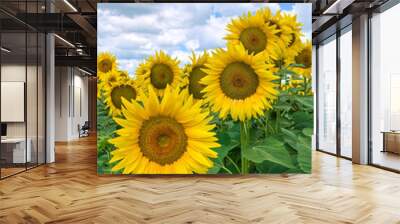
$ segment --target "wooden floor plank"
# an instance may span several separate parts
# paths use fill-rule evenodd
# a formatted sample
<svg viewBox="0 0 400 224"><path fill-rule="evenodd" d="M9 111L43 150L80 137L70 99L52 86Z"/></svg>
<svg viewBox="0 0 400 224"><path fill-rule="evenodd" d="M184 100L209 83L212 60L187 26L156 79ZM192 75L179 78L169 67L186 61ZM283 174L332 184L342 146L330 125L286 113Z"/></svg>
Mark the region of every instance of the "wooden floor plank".
<svg viewBox="0 0 400 224"><path fill-rule="evenodd" d="M400 223L400 175L368 166L353 165L351 162L318 152L313 152L313 173L309 175L262 175L213 177L209 176L189 176L185 177L167 176L98 176L96 172L96 142L94 136L65 144L56 144L56 163L40 167L0 181L0 223L180 223L390 223Z"/></svg>

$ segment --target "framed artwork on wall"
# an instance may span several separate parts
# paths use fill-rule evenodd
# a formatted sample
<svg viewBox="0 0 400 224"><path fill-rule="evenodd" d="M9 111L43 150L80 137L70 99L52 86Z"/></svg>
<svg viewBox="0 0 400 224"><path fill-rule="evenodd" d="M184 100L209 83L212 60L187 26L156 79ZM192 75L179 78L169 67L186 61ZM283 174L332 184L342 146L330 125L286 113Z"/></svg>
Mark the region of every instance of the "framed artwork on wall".
<svg viewBox="0 0 400 224"><path fill-rule="evenodd" d="M99 3L98 8L98 59L97 63L98 81L98 174L239 174L262 173L311 173L311 141L313 133L313 99L311 69L312 54L311 37L311 4L239 3L156 3L148 4L126 3Z"/></svg>

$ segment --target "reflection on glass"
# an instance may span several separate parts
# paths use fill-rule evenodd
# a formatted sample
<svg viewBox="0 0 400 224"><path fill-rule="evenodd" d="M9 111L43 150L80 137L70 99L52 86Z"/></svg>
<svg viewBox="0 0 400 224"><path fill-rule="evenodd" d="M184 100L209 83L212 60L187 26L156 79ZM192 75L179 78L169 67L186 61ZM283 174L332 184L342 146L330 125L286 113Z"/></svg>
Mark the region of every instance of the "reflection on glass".
<svg viewBox="0 0 400 224"><path fill-rule="evenodd" d="M340 85L340 109L341 131L341 155L350 158L352 157L352 33L350 29L349 31L341 35L340 40L340 66L341 70Z"/></svg>
<svg viewBox="0 0 400 224"><path fill-rule="evenodd" d="M2 51L1 72L1 122L6 130L2 137L1 144L1 171L2 177L4 177L26 170L26 162L30 162L31 157L29 145L26 144L26 123L24 111L25 103L26 75L26 36L25 32L15 33L2 33L1 38L2 47L8 48L10 52Z"/></svg>
<svg viewBox="0 0 400 224"><path fill-rule="evenodd" d="M320 150L326 151L332 153L336 153L336 41L333 36L332 40L320 45L318 49L318 89L319 87L318 96L318 119L318 146Z"/></svg>
<svg viewBox="0 0 400 224"><path fill-rule="evenodd" d="M1 54L0 62L1 70L1 107L0 105L1 117L2 137L0 147L0 178L4 178L11 175L36 166L45 162L45 70L44 68L46 55L45 50L45 35L28 27L5 14L0 11L0 34ZM34 1L0 1L0 7L3 6L13 10L15 14L21 15L26 12L31 13L44 13L45 0Z"/></svg>
<svg viewBox="0 0 400 224"><path fill-rule="evenodd" d="M380 14L378 14L372 18L372 73L371 87L372 89L372 111L371 115L372 125L372 163L393 169L400 170L400 107L399 103L400 89L400 70L398 53L400 50L398 30L392 28L397 26L398 21L400 21L400 5L397 5L392 8Z"/></svg>

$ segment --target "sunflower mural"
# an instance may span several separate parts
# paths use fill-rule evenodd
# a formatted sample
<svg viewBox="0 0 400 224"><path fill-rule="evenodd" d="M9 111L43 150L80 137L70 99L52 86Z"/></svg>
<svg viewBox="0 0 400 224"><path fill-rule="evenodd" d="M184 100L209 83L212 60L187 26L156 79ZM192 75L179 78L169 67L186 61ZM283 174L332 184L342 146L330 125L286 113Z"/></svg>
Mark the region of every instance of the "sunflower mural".
<svg viewBox="0 0 400 224"><path fill-rule="evenodd" d="M306 37L303 22L310 18L300 20L294 10L285 9L285 5L273 10L263 3L257 8L248 12L249 7L243 7L243 12L226 20L225 29L220 37L224 45L212 44L215 48L206 48L197 40L189 40L182 44L182 40L190 36L183 32L182 25L177 26L180 19L190 19L185 17L179 18L173 23L167 20L160 20L155 27L147 26L145 35L141 38L132 37L132 41L147 39L149 43L131 47L135 50L123 49L125 54L99 50L97 65L98 77L98 174L238 174L261 173L311 173L311 140L313 133L313 99L311 65L312 45ZM146 12L162 8L152 4L141 4L138 8L149 7ZM216 39L211 38L214 33L210 32L205 37L207 43ZM154 38L150 38L151 33L161 32ZM236 7L236 4L224 4L224 7ZM131 54L140 55L140 57L126 58ZM168 32L174 33L173 38L168 38ZM197 31L207 32L208 28L202 28ZM107 47L106 49L122 49L117 47ZM123 9L125 4L115 4ZM172 50L164 46L175 46ZM183 53L182 46L189 52ZM176 31L166 29L167 25ZM189 28L196 31L196 25ZM108 4L99 4L100 8ZM194 38L204 33L197 33ZM151 41L158 41L156 45Z"/></svg>

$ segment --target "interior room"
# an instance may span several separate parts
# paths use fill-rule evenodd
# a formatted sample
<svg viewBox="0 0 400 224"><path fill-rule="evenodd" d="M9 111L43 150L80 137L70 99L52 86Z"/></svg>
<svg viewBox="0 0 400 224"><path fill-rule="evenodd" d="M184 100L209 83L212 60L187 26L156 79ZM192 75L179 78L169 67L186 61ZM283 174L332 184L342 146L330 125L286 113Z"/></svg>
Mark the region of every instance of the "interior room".
<svg viewBox="0 0 400 224"><path fill-rule="evenodd" d="M203 11L211 1L200 1L205 5L195 7L186 1L176 1L183 4L170 13L150 13L167 7L171 1L132 0L0 0L0 115L1 133L0 156L0 223L272 223L400 223L400 102L397 97L400 93L400 70L398 65L400 6L399 0L327 0L279 1L237 1L244 4L231 12L222 7L209 7L208 11ZM219 172L184 174L144 174L145 167L151 160L123 169L117 169L140 159L134 156L122 158L123 153L140 149L140 155L153 155L151 150L145 151L140 143L163 148L162 156L176 139L166 135L182 128L179 123L171 128L151 128L153 124L147 120L166 108L159 92L144 91L143 101L133 104L134 100L109 97L108 101L119 104L119 114L114 115L102 94L111 90L111 86L105 86L101 77L102 69L108 65L99 63L102 51L123 53L115 57L118 73L139 81L141 74L152 75L155 69L141 66L137 54L149 61L151 54L170 44L182 44L162 60L173 61L185 56L193 60L193 55L204 53L200 46L218 39L204 33L218 34L231 31L226 27L235 17L259 8L265 2L272 11L263 18L261 25L265 29L276 29L268 38L285 39L285 22L268 20L269 16L282 19L281 15L312 18L301 39L304 43L307 35L310 48L309 63L291 63L273 59L270 66L306 68L310 70L309 84L310 92L305 91L295 96L287 90L287 98L307 105L309 118L300 112L296 122L290 122L288 113L265 113L263 130L273 130L274 142L265 134L264 145L254 146L259 136L250 138L246 133L257 133L259 120L245 123L207 118L218 127L237 128L237 132L209 134L215 127L203 125L206 131L187 131L177 137L199 143L199 139L210 138L197 147L204 150L206 143L215 146L224 157L217 168ZM302 172L281 160L290 161L302 169L300 154L311 151L310 172ZM125 137L146 131L164 130L154 141L141 137ZM200 156L192 156L198 160L190 164L198 170L203 171L208 162ZM195 119L192 124L200 124L205 110L190 113L185 119ZM303 125L307 121L314 127L291 133L287 127ZM253 153L234 157L233 149L245 149ZM188 165L170 167L167 171L189 171ZM113 11L120 3L128 3L119 15ZM200 71L208 74L213 67L205 62ZM306 4L310 11L299 11L294 4ZM214 164L218 162L213 151L207 151L207 155ZM230 50L223 47L219 51L209 50L210 56ZM281 54L295 58L301 54L285 51ZM182 66L182 76L196 67ZM243 85L243 80L232 79L236 87ZM263 165L269 173L242 172L261 170ZM241 35L237 35L239 45L246 49ZM294 72L288 69L281 74L295 77ZM126 53L126 44L139 49ZM295 42L293 35L284 50ZM139 2L143 10L132 11ZM187 104L197 102L192 98L185 98ZM179 111L171 102L167 109ZM128 79L121 79L120 85L128 85ZM287 154L280 154L279 149L289 149ZM113 145L120 136L119 149ZM258 42L259 33L249 42ZM100 38L100 32L108 34L106 39ZM142 113L139 109L149 105L149 109ZM311 140L305 143L301 141L305 135ZM169 70L163 70L163 77L170 75ZM275 86L288 84L281 79ZM291 88L299 90L298 86L290 82ZM189 47L197 49L189 53L185 52ZM193 22L182 26L181 20ZM202 41L188 41L203 36ZM101 22L100 18L107 18L108 24ZM259 77L250 80L259 84ZM208 80L203 78L199 83L203 85ZM286 127L279 127L278 118ZM293 146L299 146L307 149L302 151ZM277 101L268 99L274 107ZM178 96L170 97L178 103ZM210 114L219 114L210 108ZM242 93L232 90L231 95ZM301 100L308 95L310 101ZM248 66L240 71L250 71ZM138 35L140 29L145 37ZM133 118L130 122L122 118ZM182 157L188 161L193 157ZM289 110L281 105L282 111ZM226 39L218 38L224 44ZM259 167L254 161L261 161Z"/></svg>

